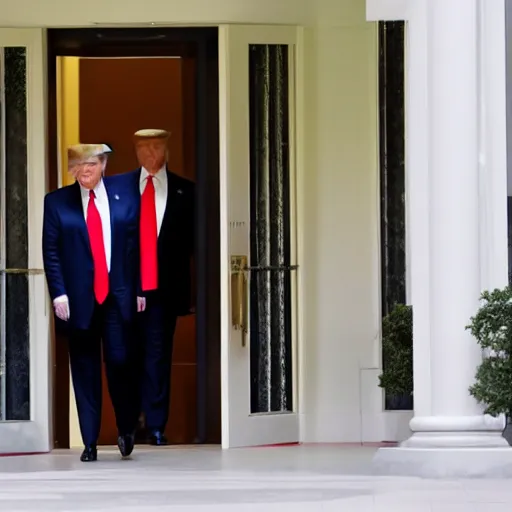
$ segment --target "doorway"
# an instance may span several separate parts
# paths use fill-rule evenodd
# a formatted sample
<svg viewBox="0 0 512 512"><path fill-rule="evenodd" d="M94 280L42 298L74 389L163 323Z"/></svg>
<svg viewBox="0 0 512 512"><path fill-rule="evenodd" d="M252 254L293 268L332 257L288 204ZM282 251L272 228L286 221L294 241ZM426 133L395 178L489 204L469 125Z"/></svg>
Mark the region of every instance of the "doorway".
<svg viewBox="0 0 512 512"><path fill-rule="evenodd" d="M118 174L138 167L130 137L139 128L164 128L171 132L169 166L170 170L196 183L196 203L195 308L195 314L179 319L175 337L171 383L170 419L166 433L171 444L216 443L221 442L220 393L220 276L218 89L218 29L148 29L52 29L48 31L48 42L50 191L67 183L65 150L67 145L79 142L104 142L114 148L106 174ZM66 340L54 334L54 447L65 448L70 447L70 385ZM104 378L104 400L99 445L116 444L117 430Z"/></svg>

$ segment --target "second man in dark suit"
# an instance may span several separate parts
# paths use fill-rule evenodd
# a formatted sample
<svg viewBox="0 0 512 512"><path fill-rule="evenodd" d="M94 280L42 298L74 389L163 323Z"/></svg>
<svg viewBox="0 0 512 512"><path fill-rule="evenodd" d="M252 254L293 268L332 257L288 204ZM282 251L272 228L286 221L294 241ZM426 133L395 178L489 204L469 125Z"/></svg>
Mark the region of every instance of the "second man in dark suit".
<svg viewBox="0 0 512 512"><path fill-rule="evenodd" d="M142 381L142 408L146 418L146 428L149 433L151 444L158 446L168 444L164 433L169 414L170 388L170 379L174 333L178 316L190 314L191 306L191 261L194 237L194 183L167 170L167 157L169 132L157 129L145 129L134 133L134 144L140 167L130 174L133 186L140 194L140 272L141 280L139 293L146 302L138 307L145 310L141 315L144 350L144 363Z"/></svg>

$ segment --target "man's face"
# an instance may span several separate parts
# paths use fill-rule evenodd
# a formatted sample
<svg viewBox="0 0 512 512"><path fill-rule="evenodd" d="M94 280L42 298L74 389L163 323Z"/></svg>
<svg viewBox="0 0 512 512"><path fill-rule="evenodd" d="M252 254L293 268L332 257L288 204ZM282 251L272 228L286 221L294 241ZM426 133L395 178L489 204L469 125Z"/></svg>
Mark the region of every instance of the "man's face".
<svg viewBox="0 0 512 512"><path fill-rule="evenodd" d="M166 159L167 144L165 140L161 139L149 139L147 140L137 141L135 147L138 161L140 166L145 168L149 173L156 173L162 168L165 163Z"/></svg>
<svg viewBox="0 0 512 512"><path fill-rule="evenodd" d="M105 166L105 161L99 157L91 157L86 161L74 167L71 171L78 182L86 189L92 189L100 182Z"/></svg>

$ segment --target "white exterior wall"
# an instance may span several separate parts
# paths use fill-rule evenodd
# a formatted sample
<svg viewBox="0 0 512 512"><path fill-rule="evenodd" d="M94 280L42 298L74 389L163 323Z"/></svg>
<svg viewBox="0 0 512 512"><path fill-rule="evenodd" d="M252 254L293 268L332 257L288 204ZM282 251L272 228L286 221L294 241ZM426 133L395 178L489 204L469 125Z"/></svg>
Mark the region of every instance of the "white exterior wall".
<svg viewBox="0 0 512 512"><path fill-rule="evenodd" d="M138 0L110 0L106 2L102 0L53 0L49 1L33 0L19 0L15 2L8 0L0 0L0 26L5 27L13 26L60 27L74 27L93 26L97 23L107 26L113 26L125 24L146 24L151 22L165 26L174 25L198 25L228 23L253 23L294 24L303 25L308 23L314 8L314 2L307 0L261 0L257 2L250 0L155 0L149 2L142 2ZM366 0L354 0L359 4Z"/></svg>
<svg viewBox="0 0 512 512"><path fill-rule="evenodd" d="M103 24L144 23L201 25L222 22L280 23L306 25L304 41L305 71L305 105L298 121L303 123L305 145L303 149L304 162L298 183L300 235L299 250L302 279L301 313L301 372L300 387L301 437L304 442L351 442L402 439L407 437L409 413L382 413L382 392L377 386L380 361L380 302L378 150L377 24L365 22L365 0L210 0L159 0L143 3L132 0L88 0L53 0L47 3L36 0L0 0L0 26L92 26L95 21Z"/></svg>
<svg viewBox="0 0 512 512"><path fill-rule="evenodd" d="M407 436L410 413L398 412L382 413L382 391L377 387L380 362L380 233L378 143L378 53L377 24L365 22L365 3L360 1L344 2L324 0L317 3L315 26L306 30L306 50L305 175L302 182L304 202L302 211L304 255L301 263L304 280L303 310L305 315L303 332L305 369L303 396L303 440L307 442L352 442L402 439Z"/></svg>

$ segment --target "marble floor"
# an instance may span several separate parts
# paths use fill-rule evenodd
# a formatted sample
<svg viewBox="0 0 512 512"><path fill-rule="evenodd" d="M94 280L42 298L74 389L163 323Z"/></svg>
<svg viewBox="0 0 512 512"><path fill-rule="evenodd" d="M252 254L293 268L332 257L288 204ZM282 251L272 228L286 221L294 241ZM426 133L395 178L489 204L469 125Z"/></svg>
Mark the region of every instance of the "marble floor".
<svg viewBox="0 0 512 512"><path fill-rule="evenodd" d="M242 449L222 451L217 447L178 447L137 449L131 460L121 461L115 448L101 450L99 462L91 464L79 463L79 451L56 451L48 455L0 457L0 512L41 511L140 512L287 512L509 512L512 508L512 486L510 481L487 480L431 481L412 478L371 477L371 462L375 449L334 445L305 445L297 446Z"/></svg>

